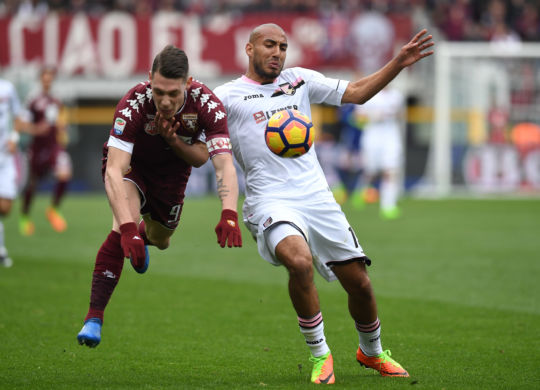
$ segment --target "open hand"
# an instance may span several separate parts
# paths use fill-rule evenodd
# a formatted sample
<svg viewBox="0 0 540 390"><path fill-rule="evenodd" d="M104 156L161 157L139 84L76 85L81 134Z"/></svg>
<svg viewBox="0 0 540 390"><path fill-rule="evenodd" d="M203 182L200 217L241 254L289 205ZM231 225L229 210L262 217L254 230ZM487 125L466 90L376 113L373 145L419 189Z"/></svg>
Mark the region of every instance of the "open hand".
<svg viewBox="0 0 540 390"><path fill-rule="evenodd" d="M423 36L427 33L427 29L423 29L414 36L407 44L402 47L398 55L398 58L402 67L406 67L413 64L419 60L425 57L432 55L434 52L433 50L425 51L434 45L434 41L431 41L432 35Z"/></svg>

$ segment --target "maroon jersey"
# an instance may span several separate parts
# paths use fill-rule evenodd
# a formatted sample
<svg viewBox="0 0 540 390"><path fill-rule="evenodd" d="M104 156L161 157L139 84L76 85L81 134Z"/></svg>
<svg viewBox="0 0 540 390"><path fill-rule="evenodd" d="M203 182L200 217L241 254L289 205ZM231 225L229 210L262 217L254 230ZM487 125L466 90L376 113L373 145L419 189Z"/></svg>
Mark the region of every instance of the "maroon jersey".
<svg viewBox="0 0 540 390"><path fill-rule="evenodd" d="M58 143L58 133L57 120L62 108L62 104L60 101L49 94L42 92L28 102L28 109L31 115L31 121L34 125L45 120L48 124L48 131L41 135L33 136L29 151L31 168L34 173L39 175L43 175L54 166L58 153L65 148Z"/></svg>
<svg viewBox="0 0 540 390"><path fill-rule="evenodd" d="M107 144L129 152L131 145L131 170L125 177L135 182L142 193L143 199L142 211L152 212L153 217L168 227L173 228L177 225L185 190L192 166L179 157L156 131L154 121L157 110L153 100L149 81L138 84L121 99L116 108L114 121L109 140L104 146L105 157L107 152ZM231 153L231 149L225 109L220 101L206 85L194 80L186 91L184 104L174 117L180 124L176 134L188 143L200 141L205 142L211 157L219 153ZM177 216L172 219L166 217L172 214Z"/></svg>

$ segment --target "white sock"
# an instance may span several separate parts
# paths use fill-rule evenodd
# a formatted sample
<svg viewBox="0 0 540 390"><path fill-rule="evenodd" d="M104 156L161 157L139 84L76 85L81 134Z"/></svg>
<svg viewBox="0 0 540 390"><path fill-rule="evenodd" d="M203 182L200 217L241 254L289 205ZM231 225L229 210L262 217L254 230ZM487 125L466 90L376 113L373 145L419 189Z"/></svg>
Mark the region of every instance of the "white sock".
<svg viewBox="0 0 540 390"><path fill-rule="evenodd" d="M310 349L311 353L314 357L318 357L322 356L328 352L329 350L324 333L324 325L321 312L311 318L305 319L298 317L299 325L301 333L304 335L307 344Z"/></svg>
<svg viewBox="0 0 540 390"><path fill-rule="evenodd" d="M0 220L0 257L4 257L7 256L7 249L5 248L4 233L4 227L3 222L4 221Z"/></svg>
<svg viewBox="0 0 540 390"><path fill-rule="evenodd" d="M386 178L381 181L380 194L380 206L383 210L396 208L397 204L398 196L399 189L397 180L393 177L389 179Z"/></svg>
<svg viewBox="0 0 540 390"><path fill-rule="evenodd" d="M364 354L368 356L377 356L383 352L380 337L381 330L380 323L378 317L377 320L370 324L363 324L355 323L359 336L359 345Z"/></svg>

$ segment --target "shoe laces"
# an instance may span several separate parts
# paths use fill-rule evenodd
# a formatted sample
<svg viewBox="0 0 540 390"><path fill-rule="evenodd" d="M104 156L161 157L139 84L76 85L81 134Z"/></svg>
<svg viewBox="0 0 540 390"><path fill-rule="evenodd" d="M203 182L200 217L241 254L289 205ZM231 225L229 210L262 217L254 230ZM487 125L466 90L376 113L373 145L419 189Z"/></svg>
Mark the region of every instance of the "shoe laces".
<svg viewBox="0 0 540 390"><path fill-rule="evenodd" d="M309 359L314 365L313 371L315 372L317 376L321 374L324 363L327 359L330 353L331 352L329 352L324 355L317 357L311 356Z"/></svg>
<svg viewBox="0 0 540 390"><path fill-rule="evenodd" d="M381 353L381 354L377 356L380 360L381 358L380 364L390 363L397 366L401 367L399 363L398 363L393 359L391 357L391 352L390 350L386 350Z"/></svg>

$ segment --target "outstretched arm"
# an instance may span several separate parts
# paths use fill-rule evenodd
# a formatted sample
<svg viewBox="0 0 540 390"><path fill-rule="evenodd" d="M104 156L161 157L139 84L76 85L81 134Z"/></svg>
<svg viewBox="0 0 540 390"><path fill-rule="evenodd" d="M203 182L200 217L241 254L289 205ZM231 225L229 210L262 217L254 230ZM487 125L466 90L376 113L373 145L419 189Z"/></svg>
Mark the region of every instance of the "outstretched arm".
<svg viewBox="0 0 540 390"><path fill-rule="evenodd" d="M222 204L222 209L221 218L215 230L217 235L218 242L223 248L227 243L228 247L242 247L241 233L238 224L237 204L238 198L238 182L236 173L236 169L233 163L233 159L231 153L222 153L214 156L211 160L214 166L217 184L217 192Z"/></svg>
<svg viewBox="0 0 540 390"><path fill-rule="evenodd" d="M342 98L342 104L346 103L363 104L381 90L397 76L404 68L413 64L425 57L432 55L434 50L426 50L433 46L432 35L425 36L427 30L423 29L412 38L412 40L402 47L399 53L383 67L374 73L370 75L349 83Z"/></svg>

